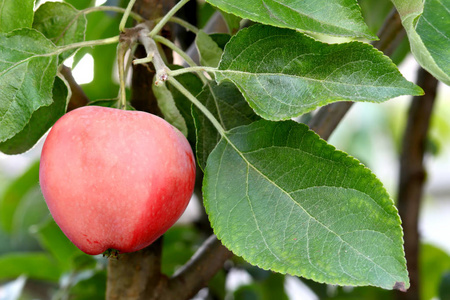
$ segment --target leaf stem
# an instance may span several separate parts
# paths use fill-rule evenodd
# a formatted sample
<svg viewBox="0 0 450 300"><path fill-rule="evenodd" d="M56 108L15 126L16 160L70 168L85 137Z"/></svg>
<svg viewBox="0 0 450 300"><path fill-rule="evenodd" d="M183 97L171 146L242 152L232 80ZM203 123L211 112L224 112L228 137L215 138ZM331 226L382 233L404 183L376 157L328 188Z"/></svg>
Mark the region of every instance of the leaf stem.
<svg viewBox="0 0 450 300"><path fill-rule="evenodd" d="M198 34L199 30L197 27L186 21L180 18L173 16L169 19L169 22L172 22L180 25L184 27L188 30L194 33L194 34ZM162 20L162 16L161 18L156 19L155 22L158 22Z"/></svg>
<svg viewBox="0 0 450 300"><path fill-rule="evenodd" d="M191 67L185 68L177 70L169 71L168 74L170 76L177 76L185 73L194 72L202 72L215 73L220 71L216 68L203 66L193 66Z"/></svg>
<svg viewBox="0 0 450 300"><path fill-rule="evenodd" d="M130 14L132 7L133 7L136 0L130 0L122 18L120 22L119 27L120 32L124 32L125 27L127 19Z"/></svg>
<svg viewBox="0 0 450 300"><path fill-rule="evenodd" d="M61 46L57 48L57 50L51 53L46 54L45 56L57 55L63 52L74 49L79 48L94 46L105 45L111 44L119 42L119 36L114 36L116 37L112 37L104 39L87 41L76 43L70 44L65 46Z"/></svg>
<svg viewBox="0 0 450 300"><path fill-rule="evenodd" d="M184 51L175 45L174 43L167 39L162 36L156 35L153 38L155 41L160 43L166 46L172 50L177 53L185 60L188 65L192 67L197 65L192 59L191 57L187 55Z"/></svg>
<svg viewBox="0 0 450 300"><path fill-rule="evenodd" d="M168 81L185 96L198 108L202 111L202 112L210 121L217 130L221 136L226 138L225 130L217 120L207 108L196 98L182 85L174 78L170 76L169 75L168 80Z"/></svg>
<svg viewBox="0 0 450 300"><path fill-rule="evenodd" d="M163 27L173 16L176 12L184 6L189 0L182 0L176 4L164 17L160 20L152 30L149 35L151 37L155 36Z"/></svg>
<svg viewBox="0 0 450 300"><path fill-rule="evenodd" d="M127 10L121 7L111 6L97 6L95 7L90 7L83 10L82 9L82 13L87 14L92 12L105 11L109 11L121 13L125 13L126 11ZM129 16L136 20L138 22L144 22L145 20L145 18L138 14L132 11L130 11L129 14Z"/></svg>
<svg viewBox="0 0 450 300"><path fill-rule="evenodd" d="M188 54L181 49L169 40L161 36L157 35L156 34L153 38L155 41L165 45L166 46L180 55L186 62L186 63L192 67L196 67L197 65ZM198 71L197 74L200 78L202 80L203 84L207 84L208 80L204 75L202 72ZM172 71L168 71L169 74Z"/></svg>

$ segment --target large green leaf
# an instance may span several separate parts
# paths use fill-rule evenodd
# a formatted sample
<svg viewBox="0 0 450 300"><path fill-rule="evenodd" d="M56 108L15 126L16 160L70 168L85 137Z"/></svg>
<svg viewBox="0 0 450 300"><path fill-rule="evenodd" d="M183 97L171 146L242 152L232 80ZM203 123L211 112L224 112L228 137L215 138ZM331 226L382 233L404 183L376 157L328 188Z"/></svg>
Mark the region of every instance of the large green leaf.
<svg viewBox="0 0 450 300"><path fill-rule="evenodd" d="M17 154L25 152L35 145L36 143L59 118L65 113L68 99L70 96L69 91L63 80L56 76L53 88L53 103L48 106L41 107L33 113L29 122L20 132L10 139L0 143L0 151L7 154Z"/></svg>
<svg viewBox="0 0 450 300"><path fill-rule="evenodd" d="M4 0L0 0L0 32L8 32L16 29L23 28L30 28L32 24L33 20L33 12L34 4L35 0L22 0L18 1Z"/></svg>
<svg viewBox="0 0 450 300"><path fill-rule="evenodd" d="M79 11L69 4L56 2L48 2L41 5L35 13L33 25L33 28L41 32L57 46L63 46L83 41L85 37L86 23L87 23L86 18L83 12ZM75 50L65 52L60 55L63 60L72 55Z"/></svg>
<svg viewBox="0 0 450 300"><path fill-rule="evenodd" d="M210 82L197 97L197 98L214 116L220 123L225 130L228 130L238 126L249 124L260 119L249 106L235 85L229 82L225 82L219 85L215 84L214 82ZM196 153L199 166L203 169L205 168L207 159L210 153L220 140L220 135L212 124L198 108L194 108L194 121L196 129Z"/></svg>
<svg viewBox="0 0 450 300"><path fill-rule="evenodd" d="M0 34L0 143L11 138L22 130L30 120L34 112L41 107L50 105L53 101L52 96L52 89L57 69L57 52L55 46L39 32L33 29L19 29L6 34Z"/></svg>
<svg viewBox="0 0 450 300"><path fill-rule="evenodd" d="M409 287L400 222L396 208L379 180L366 168L356 160L330 146L304 125L292 121L276 122L261 120L249 125L237 127L227 133L210 155L206 166L203 189L205 206L215 233L226 247L249 262L262 268L312 279L316 281L342 285L371 285L389 289L397 288L402 290Z"/></svg>
<svg viewBox="0 0 450 300"><path fill-rule="evenodd" d="M300 1L278 0L249 0L245 1L239 0L208 0L206 1L216 6L222 10L253 21L274 26L301 30L316 33L322 33L331 35L357 37L364 37L370 39L378 38L370 31L362 18L360 8L355 0L308 0Z"/></svg>
<svg viewBox="0 0 450 300"><path fill-rule="evenodd" d="M450 1L442 0L427 0L423 2L420 0L392 0L401 16L402 23L407 33L411 47L411 51L420 65L438 79L448 85L450 85Z"/></svg>
<svg viewBox="0 0 450 300"><path fill-rule="evenodd" d="M406 80L389 58L368 44L357 42L338 44L327 44L316 41L296 31L261 25L255 25L238 33L226 46L216 76L216 81L230 80L236 84L255 112L269 120L282 120L298 116L328 103L345 100L379 102L401 95L423 95L421 88Z"/></svg>
<svg viewBox="0 0 450 300"><path fill-rule="evenodd" d="M39 252L33 252L29 253L13 253L0 256L0 280L16 278L21 275L25 275L30 278L42 280L48 280L57 282L62 273L60 268L54 262L49 255Z"/></svg>

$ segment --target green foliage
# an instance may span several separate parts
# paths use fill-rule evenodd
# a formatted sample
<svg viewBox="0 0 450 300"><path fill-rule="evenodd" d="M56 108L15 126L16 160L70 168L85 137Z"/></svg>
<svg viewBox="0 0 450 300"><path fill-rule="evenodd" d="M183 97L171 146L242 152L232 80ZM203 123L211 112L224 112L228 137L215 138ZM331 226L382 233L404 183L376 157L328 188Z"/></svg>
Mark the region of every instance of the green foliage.
<svg viewBox="0 0 450 300"><path fill-rule="evenodd" d="M35 0L26 0L16 1L4 0L0 0L0 33L8 32L16 29L23 28L30 28L32 24L33 20L33 9Z"/></svg>
<svg viewBox="0 0 450 300"><path fill-rule="evenodd" d="M65 3L47 2L40 6L36 12L34 17L33 28L41 32L57 46L63 46L83 41L86 28L86 18L84 14L73 7L69 4ZM74 50L65 52L60 55L62 61L74 53L75 49Z"/></svg>
<svg viewBox="0 0 450 300"><path fill-rule="evenodd" d="M298 32L261 25L257 25L242 30L227 44L216 75L216 81L230 80L235 83L256 113L269 120L283 120L298 116L328 103L344 100L380 102L398 96L407 94L420 95L424 92L419 87L405 80L388 58L368 44L355 42L329 45L314 40Z"/></svg>
<svg viewBox="0 0 450 300"><path fill-rule="evenodd" d="M171 124L179 130L184 136L188 137L188 129L185 121L177 107L174 99L170 91L165 84L157 87L153 83L152 88L153 92L157 100L157 103L159 108L163 114L165 120Z"/></svg>
<svg viewBox="0 0 450 300"><path fill-rule="evenodd" d="M212 82L205 86L203 90L197 97L220 122L224 129L229 130L238 126L251 124L252 122L260 119L249 106L237 88L232 83L226 82L219 85ZM210 153L219 141L221 136L207 118L195 107L193 112L196 130L197 141L196 148L196 154L199 166L203 169L205 168L207 159Z"/></svg>
<svg viewBox="0 0 450 300"><path fill-rule="evenodd" d="M376 36L371 33L364 22L361 16L360 9L355 0L321 0L295 1L281 0L277 1L271 0L265 1L253 0L249 1L233 0L206 0L210 3L224 11L256 22L286 28L297 29L310 32L342 36L359 37L364 37L370 39L376 39Z"/></svg>
<svg viewBox="0 0 450 300"><path fill-rule="evenodd" d="M199 52L200 60L201 64L205 66L216 67L218 66L222 54L222 50L214 40L207 34L204 31L200 30L196 38L195 42Z"/></svg>
<svg viewBox="0 0 450 300"><path fill-rule="evenodd" d="M13 137L5 141L0 143L0 151L6 154L18 154L26 151L33 147L36 143L65 112L70 95L69 90L64 81L57 76L56 75L52 92L53 103L48 106L44 106L37 109L32 115L30 120L20 132Z"/></svg>
<svg viewBox="0 0 450 300"><path fill-rule="evenodd" d="M34 112L41 107L50 105L53 101L53 95L52 91L54 80L57 70L57 54L55 46L39 32L33 29L20 29L6 34L0 34L0 51L1 55L0 66L0 142L4 142L12 137L22 131L31 118Z"/></svg>
<svg viewBox="0 0 450 300"><path fill-rule="evenodd" d="M419 64L439 80L450 86L450 42L449 38L450 34L450 1L430 0L423 2L420 0L392 0L398 11L402 19L402 23L407 33L411 47L411 51Z"/></svg>
<svg viewBox="0 0 450 300"><path fill-rule="evenodd" d="M259 121L250 125L238 127L226 134L208 158L203 187L205 206L216 235L231 250L251 263L263 268L313 279L317 281L343 285L371 285L392 289L397 282L407 288L409 284L402 246L402 233L396 208L379 181L367 169L354 159L328 145L304 125L291 122L277 122Z"/></svg>
<svg viewBox="0 0 450 300"><path fill-rule="evenodd" d="M284 276L273 272L287 273L331 284L381 287L385 289L409 286L403 250L402 234L397 210L379 180L356 160L330 146L305 126L292 121L283 121L309 113L316 108L337 101L381 102L400 95L420 95L424 92L417 86L405 80L391 60L368 44L355 41L337 44L326 44L313 39L306 34L377 39L372 32L380 28L391 6L389 1L359 0L369 27L364 23L357 0L256 1L228 0L208 0L199 9L199 25L201 29L217 8L223 15L231 34L208 34L200 30L195 40L201 63L211 76L195 74L178 75L177 80L211 115L206 114L190 101L186 91L180 91L170 84L152 89L165 118L184 133L195 150L199 166L204 172L204 203L215 233L229 249L257 267L242 264L254 280L231 295L225 290L226 270L219 271L210 284L210 292L218 298L233 296L237 299L287 299L283 286ZM71 93L63 80L57 76L57 66L74 53L75 66L87 52L94 57L94 80L82 87L93 105L117 107L118 85L113 76L117 44L82 49L80 42L98 40L117 36L121 13L81 11L94 5L94 0L66 0L62 3L49 2L42 5L33 13L34 1L0 0L0 152L17 155L30 149L65 112ZM22 276L62 284L55 297L74 299L100 299L105 297L106 274L102 260L84 254L65 237L54 221L48 219L48 212L38 186L38 165L34 164L26 173L12 182L0 199L0 238L13 234L9 239L29 248L27 252L0 255L0 280ZM450 22L448 1L430 0L393 0L408 35L391 59L399 64L411 48L418 62L444 83L449 84L450 62ZM163 273L170 275L190 258L201 243L203 235L193 226L179 226L167 231L162 261ZM424 246L422 254L423 299L448 297L448 255L430 246ZM373 287L358 287L351 290L338 288L332 297L327 294L326 285L304 280L322 298L389 299L393 294ZM260 24L239 31L243 18ZM359 136L362 141L371 141L366 136ZM180 66L170 66L170 70L179 70Z"/></svg>

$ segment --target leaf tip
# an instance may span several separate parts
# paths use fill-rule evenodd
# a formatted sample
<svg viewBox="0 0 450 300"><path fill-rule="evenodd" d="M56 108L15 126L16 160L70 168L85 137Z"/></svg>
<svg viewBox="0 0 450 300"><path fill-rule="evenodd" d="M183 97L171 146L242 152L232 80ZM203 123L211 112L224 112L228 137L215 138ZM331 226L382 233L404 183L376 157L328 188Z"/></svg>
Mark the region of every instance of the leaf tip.
<svg viewBox="0 0 450 300"><path fill-rule="evenodd" d="M393 285L393 289L398 290L402 292L406 292L407 290L405 283L406 282L397 282L399 281L395 282L394 287Z"/></svg>

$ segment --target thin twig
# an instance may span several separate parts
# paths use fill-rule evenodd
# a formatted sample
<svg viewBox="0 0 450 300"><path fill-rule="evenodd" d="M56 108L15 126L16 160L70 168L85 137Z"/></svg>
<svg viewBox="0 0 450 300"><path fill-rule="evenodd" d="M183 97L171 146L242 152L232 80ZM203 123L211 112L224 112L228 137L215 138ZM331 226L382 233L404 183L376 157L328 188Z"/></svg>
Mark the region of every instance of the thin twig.
<svg viewBox="0 0 450 300"><path fill-rule="evenodd" d="M425 181L425 169L423 164L423 160L426 148L427 133L436 96L436 90L438 81L424 69L420 68L418 77L417 84L421 86L425 92L425 96L417 96L413 98L409 111L407 124L403 138L402 151L400 161L400 174L398 200L398 208L403 224L405 247L405 251L410 280L411 285L407 293L397 293L397 299L401 299L416 300L420 299L419 280L419 265L418 261L419 251L419 244L418 221L423 189L423 185Z"/></svg>

